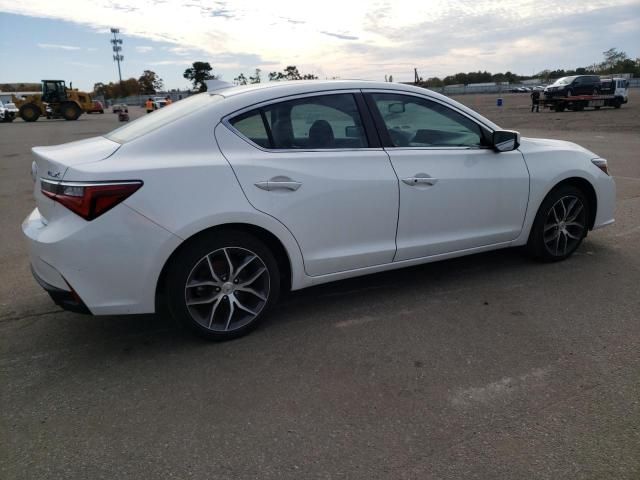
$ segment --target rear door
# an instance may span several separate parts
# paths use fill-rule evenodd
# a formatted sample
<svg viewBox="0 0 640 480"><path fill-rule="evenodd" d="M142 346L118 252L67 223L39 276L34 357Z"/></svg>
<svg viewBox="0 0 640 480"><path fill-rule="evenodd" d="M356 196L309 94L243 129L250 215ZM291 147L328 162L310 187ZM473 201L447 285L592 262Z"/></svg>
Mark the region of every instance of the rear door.
<svg viewBox="0 0 640 480"><path fill-rule="evenodd" d="M358 91L342 91L300 96L252 107L229 116L216 128L215 135L221 150L232 166L249 202L257 209L277 219L291 231L300 246L307 274L315 276L392 262L396 250L395 239L399 200L398 183L388 156L380 146L369 118L361 113L367 110Z"/></svg>

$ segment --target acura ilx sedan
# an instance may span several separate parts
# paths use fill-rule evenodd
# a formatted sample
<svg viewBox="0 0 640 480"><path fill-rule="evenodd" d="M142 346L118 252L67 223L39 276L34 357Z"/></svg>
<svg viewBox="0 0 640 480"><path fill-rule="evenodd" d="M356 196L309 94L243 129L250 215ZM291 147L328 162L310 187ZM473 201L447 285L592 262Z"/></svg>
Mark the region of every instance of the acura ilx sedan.
<svg viewBox="0 0 640 480"><path fill-rule="evenodd" d="M615 186L603 158L571 142L520 137L519 133L506 130L459 103L429 90L400 84L353 81L300 81L220 88L188 98L143 117L106 135L57 146L33 148L32 170L37 207L23 223L33 274L55 302L67 309L101 315L150 313L166 311L204 336L219 340L237 337L255 327L285 290L295 290L336 280L507 247L523 246L541 261L564 260L576 250L589 231L613 223Z"/></svg>

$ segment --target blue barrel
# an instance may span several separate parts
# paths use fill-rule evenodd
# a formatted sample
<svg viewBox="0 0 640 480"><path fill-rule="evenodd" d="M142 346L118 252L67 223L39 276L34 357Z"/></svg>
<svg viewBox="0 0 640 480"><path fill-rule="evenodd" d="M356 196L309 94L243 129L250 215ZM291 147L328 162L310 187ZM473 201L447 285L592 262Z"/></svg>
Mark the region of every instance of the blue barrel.
<svg viewBox="0 0 640 480"><path fill-rule="evenodd" d="M496 104L498 107L502 107L503 105L503 99L501 98L497 98Z"/></svg>

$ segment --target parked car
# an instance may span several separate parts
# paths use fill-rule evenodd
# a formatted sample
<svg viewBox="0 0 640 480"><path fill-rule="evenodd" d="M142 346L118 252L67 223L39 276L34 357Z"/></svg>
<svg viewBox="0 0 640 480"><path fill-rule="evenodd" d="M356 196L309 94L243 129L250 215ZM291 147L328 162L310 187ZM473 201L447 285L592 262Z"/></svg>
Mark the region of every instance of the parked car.
<svg viewBox="0 0 640 480"><path fill-rule="evenodd" d="M15 119L18 114L19 110L14 103L10 102L3 103L0 99L0 122L11 122Z"/></svg>
<svg viewBox="0 0 640 480"><path fill-rule="evenodd" d="M153 100L154 111L155 110L157 110L166 106L166 99L162 98L164 99L157 99Z"/></svg>
<svg viewBox="0 0 640 480"><path fill-rule="evenodd" d="M544 93L546 97L560 96L569 97L579 95L596 95L600 93L601 87L600 77L597 75L579 75L575 76L563 77L557 80L551 85L545 88Z"/></svg>
<svg viewBox="0 0 640 480"><path fill-rule="evenodd" d="M112 107L112 113L119 113L121 112L128 113L128 106L125 104L114 104Z"/></svg>
<svg viewBox="0 0 640 480"><path fill-rule="evenodd" d="M248 87L226 87L192 96L102 136L62 145L33 148L36 208L23 223L33 273L40 284L63 308L102 315L167 312L207 338L222 340L245 334L259 323L283 292L332 281L505 247L524 247L542 261L564 260L575 252L589 231L614 222L615 186L604 159L574 143L521 137L518 132L506 130L452 99L425 89L401 84L354 81L273 82Z"/></svg>
<svg viewBox="0 0 640 480"><path fill-rule="evenodd" d="M102 102L94 100L92 103L92 108L85 113L98 113L103 114L104 112L104 107L102 103Z"/></svg>
<svg viewBox="0 0 640 480"><path fill-rule="evenodd" d="M539 85L541 86L536 86L531 90L536 91L543 92L545 88L545 86Z"/></svg>

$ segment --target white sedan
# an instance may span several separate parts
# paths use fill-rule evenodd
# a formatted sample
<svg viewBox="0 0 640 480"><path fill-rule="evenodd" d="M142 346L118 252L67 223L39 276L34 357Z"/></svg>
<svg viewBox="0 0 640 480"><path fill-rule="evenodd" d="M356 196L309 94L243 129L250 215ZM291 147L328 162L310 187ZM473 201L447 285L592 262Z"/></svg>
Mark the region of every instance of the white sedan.
<svg viewBox="0 0 640 480"><path fill-rule="evenodd" d="M34 276L58 304L68 309L100 315L151 313L165 310L211 340L233 338L252 330L285 289L295 290L331 281L507 247L526 246L533 255L545 261L564 260L576 250L589 231L613 223L615 188L604 158L570 142L519 137L519 133L506 130L455 101L428 90L400 84L353 81L299 81L224 88L193 96L137 120L103 136L57 146L33 148L36 208L23 223Z"/></svg>

